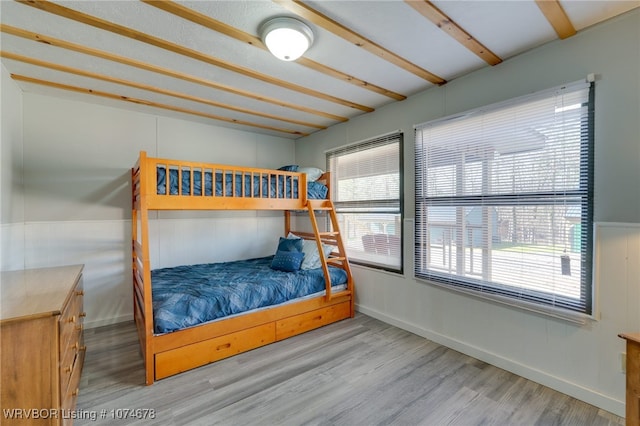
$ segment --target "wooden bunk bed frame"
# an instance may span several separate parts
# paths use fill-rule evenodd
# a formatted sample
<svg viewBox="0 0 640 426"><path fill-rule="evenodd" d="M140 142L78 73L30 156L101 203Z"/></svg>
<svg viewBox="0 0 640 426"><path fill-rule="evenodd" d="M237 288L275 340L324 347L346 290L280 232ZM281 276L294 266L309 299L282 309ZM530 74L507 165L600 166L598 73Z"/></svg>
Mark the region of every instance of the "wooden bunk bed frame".
<svg viewBox="0 0 640 426"><path fill-rule="evenodd" d="M157 380L326 325L354 316L354 284L332 201L307 199L307 183L305 174L274 170L152 158L142 151L132 171L132 260L134 316L145 367L145 383L150 385ZM327 259L320 256L325 278L325 294L231 317L164 334L154 334L151 271L149 248L149 212L159 210L284 210L284 236L291 231L290 211L305 210L309 213L313 233L295 232L299 236L317 241L319 253L322 253L322 243L334 245L334 250ZM199 172L203 178L205 171L259 179L263 177L296 180L298 185L297 198L292 191L283 198L275 198L261 193L259 197L244 196L244 189L236 188L234 177L232 194L242 193L239 195L205 195L204 184L201 191L194 191L194 175ZM188 195L170 195L170 169L190 175ZM347 275L347 284L344 290L332 292L328 265L344 269ZM314 212L327 210L334 232L320 232ZM166 171L166 194L157 194L157 167L164 167ZM326 172L320 179L329 186L329 176ZM183 193L182 180L178 178L179 194ZM223 182L223 194L227 192Z"/></svg>

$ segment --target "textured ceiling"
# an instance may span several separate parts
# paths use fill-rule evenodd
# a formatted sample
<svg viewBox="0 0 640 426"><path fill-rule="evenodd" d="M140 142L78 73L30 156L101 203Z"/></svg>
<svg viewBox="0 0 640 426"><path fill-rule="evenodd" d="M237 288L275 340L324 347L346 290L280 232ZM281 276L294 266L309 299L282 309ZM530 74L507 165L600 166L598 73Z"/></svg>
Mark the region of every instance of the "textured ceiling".
<svg viewBox="0 0 640 426"><path fill-rule="evenodd" d="M269 1L63 1L0 1L2 63L23 90L230 127L282 137L297 138L405 98L430 87L443 84L483 67L499 66L502 61L553 40L568 38L588 27L640 6L640 1L511 0L495 1L468 0L452 1L395 0ZM266 50L257 36L259 24L275 16L294 16L308 23L315 35L314 45L296 62L280 62Z"/></svg>

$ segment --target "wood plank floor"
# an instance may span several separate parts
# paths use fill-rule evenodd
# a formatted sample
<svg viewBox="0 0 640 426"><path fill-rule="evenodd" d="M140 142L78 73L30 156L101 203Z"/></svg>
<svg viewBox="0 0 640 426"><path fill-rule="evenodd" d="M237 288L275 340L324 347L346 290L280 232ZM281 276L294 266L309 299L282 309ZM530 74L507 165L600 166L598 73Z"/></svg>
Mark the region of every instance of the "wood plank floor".
<svg viewBox="0 0 640 426"><path fill-rule="evenodd" d="M81 382L77 411L76 425L296 425L624 425L624 420L612 414L520 377L359 313L356 317L264 347L144 386L143 366L133 322L86 330L87 354ZM126 409L139 409L137 414L153 413L154 419L131 418Z"/></svg>

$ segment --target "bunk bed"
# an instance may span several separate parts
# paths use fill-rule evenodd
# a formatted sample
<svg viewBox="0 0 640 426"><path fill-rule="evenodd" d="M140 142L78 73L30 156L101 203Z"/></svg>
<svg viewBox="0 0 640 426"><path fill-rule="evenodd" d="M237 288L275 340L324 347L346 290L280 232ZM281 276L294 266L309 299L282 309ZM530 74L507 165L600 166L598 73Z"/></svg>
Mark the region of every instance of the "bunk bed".
<svg viewBox="0 0 640 426"><path fill-rule="evenodd" d="M287 168L272 170L148 157L143 150L132 170L132 261L134 317L145 367L145 381L148 386L157 380L354 316L354 284L330 194L330 177L327 172L316 179L308 179L306 173L291 171ZM269 257L214 264L184 266L152 270L150 259L149 212L161 210L282 210L284 214L284 231L277 248L303 245L316 251L315 264L296 272L274 266L280 251ZM292 232L291 211L307 211L313 232ZM212 304L216 307L203 310L214 314L193 319L189 306L204 304L211 299L194 300L194 293L218 298ZM332 230L321 233L316 215L325 210ZM250 294L251 303L243 307L234 306L238 296L234 291ZM225 293L218 288L205 292L198 287L204 281L223 284ZM182 285L192 286L179 295L162 293L162 288L177 292ZM284 281L275 282L267 278L274 270ZM257 287L257 281L271 281L271 288ZM240 290L227 284L238 281ZM162 311L177 305L178 310ZM189 283L190 275L197 278Z"/></svg>

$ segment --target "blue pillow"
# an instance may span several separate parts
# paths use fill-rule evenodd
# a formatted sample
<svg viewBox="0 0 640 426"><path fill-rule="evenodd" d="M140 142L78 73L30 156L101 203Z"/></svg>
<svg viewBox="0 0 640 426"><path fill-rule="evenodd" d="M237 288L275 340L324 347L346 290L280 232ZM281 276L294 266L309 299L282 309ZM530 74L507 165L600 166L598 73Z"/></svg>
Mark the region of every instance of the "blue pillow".
<svg viewBox="0 0 640 426"><path fill-rule="evenodd" d="M299 238L293 239L288 238L280 237L278 246L276 251L289 252L302 252L303 248L303 240Z"/></svg>
<svg viewBox="0 0 640 426"><path fill-rule="evenodd" d="M279 168L278 169L278 170L292 172L297 172L299 166L297 165L287 165Z"/></svg>
<svg viewBox="0 0 640 426"><path fill-rule="evenodd" d="M271 266L272 269L277 270L288 272L294 272L300 270L300 267L304 258L304 253L300 252L292 251L277 251L272 261Z"/></svg>

